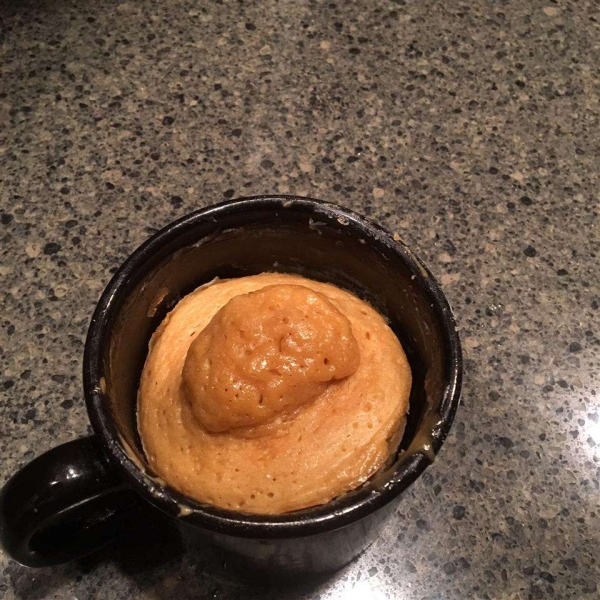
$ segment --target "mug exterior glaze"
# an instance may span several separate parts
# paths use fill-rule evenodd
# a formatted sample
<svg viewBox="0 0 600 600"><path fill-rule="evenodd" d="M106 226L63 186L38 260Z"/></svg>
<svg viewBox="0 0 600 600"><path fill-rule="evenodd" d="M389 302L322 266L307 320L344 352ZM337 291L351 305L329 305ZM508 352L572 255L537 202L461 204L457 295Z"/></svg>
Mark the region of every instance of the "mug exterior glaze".
<svg viewBox="0 0 600 600"><path fill-rule="evenodd" d="M439 451L450 429L459 401L462 376L461 349L455 321L445 296L428 270L401 240L371 221L347 209L323 201L291 196L260 196L231 201L201 209L174 222L150 238L127 259L103 292L89 327L84 356L84 387L86 403L94 435L59 446L29 463L7 482L0 495L0 540L6 552L20 563L34 567L56 564L88 554L155 516L157 508L182 527L237 555L255 567L284 572L322 572L337 569L358 556L372 541L404 491L425 470ZM183 296L217 277L224 279L267 271L294 273L347 288L382 312L403 344L414 375L407 426L399 449L367 483L327 504L278 516L259 516L224 510L194 501L171 488L151 471L144 456L136 426L137 389L150 337L165 316Z"/></svg>

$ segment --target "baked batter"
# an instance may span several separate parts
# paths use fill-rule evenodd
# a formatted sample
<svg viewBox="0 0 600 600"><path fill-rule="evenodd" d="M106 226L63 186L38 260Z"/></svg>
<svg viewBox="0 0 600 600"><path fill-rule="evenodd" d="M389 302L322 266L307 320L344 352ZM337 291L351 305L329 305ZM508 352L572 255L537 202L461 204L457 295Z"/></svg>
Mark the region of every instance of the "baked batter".
<svg viewBox="0 0 600 600"><path fill-rule="evenodd" d="M401 345L380 314L358 297L333 285L291 275L268 273L222 281L201 287L182 299L154 333L141 379L138 402L138 424L145 452L152 468L172 486L194 499L224 508L251 513L278 514L325 503L365 482L393 451L404 428L411 383L410 369Z"/></svg>

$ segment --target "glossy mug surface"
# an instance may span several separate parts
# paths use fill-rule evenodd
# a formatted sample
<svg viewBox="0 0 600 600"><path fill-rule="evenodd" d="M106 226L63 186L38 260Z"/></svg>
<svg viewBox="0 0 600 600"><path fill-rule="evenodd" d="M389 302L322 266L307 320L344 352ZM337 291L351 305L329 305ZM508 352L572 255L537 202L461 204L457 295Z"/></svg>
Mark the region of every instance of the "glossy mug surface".
<svg viewBox="0 0 600 600"><path fill-rule="evenodd" d="M86 403L94 435L59 446L29 463L9 480L0 494L0 540L7 554L30 567L56 564L90 553L160 510L184 527L261 568L305 572L329 571L345 565L368 546L402 494L433 460L447 435L459 402L462 374L461 350L454 319L445 297L429 271L399 239L358 214L327 202L297 197L261 196L224 203L196 211L162 229L133 253L114 276L101 297L90 324L84 356L84 386ZM380 310L402 342L412 369L413 381L407 427L399 449L367 483L325 505L276 516L257 516L219 509L187 498L152 473L142 452L135 416L138 383L152 333L180 299L200 285L218 277L223 279L261 273L267 271L294 273L347 288Z"/></svg>

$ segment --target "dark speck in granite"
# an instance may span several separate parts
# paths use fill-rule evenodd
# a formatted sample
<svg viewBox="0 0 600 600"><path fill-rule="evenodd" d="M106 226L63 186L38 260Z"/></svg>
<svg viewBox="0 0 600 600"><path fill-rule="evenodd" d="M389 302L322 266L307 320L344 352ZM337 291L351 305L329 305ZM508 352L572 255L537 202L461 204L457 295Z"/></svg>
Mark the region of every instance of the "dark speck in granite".
<svg viewBox="0 0 600 600"><path fill-rule="evenodd" d="M463 401L454 427L437 461L405 496L381 537L358 561L328 581L302 583L290 589L250 582L234 574L218 555L159 528L73 564L35 572L0 558L0 596L9 600L65 598L194 598L475 600L598 599L600 527L600 396L598 191L600 187L599 29L596 2L560 0L517 2L358 1L354 2L121 2L114 0L45 3L13 0L3 4L0 100L1 279L0 356L0 448L2 480L42 451L90 431L82 399L80 371L85 334L95 303L114 270L148 235L186 212L229 197L266 193L308 194L352 207L400 234L433 269L454 307L464 343L465 377Z"/></svg>

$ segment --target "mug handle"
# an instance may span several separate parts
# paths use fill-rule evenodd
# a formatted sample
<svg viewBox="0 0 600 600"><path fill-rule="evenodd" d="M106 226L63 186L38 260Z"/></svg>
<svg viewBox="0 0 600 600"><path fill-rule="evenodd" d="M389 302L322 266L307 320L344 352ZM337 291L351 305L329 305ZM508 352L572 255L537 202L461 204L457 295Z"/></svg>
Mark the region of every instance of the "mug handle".
<svg viewBox="0 0 600 600"><path fill-rule="evenodd" d="M12 476L0 491L0 542L6 553L25 566L40 567L60 564L86 555L100 548L145 521L146 512L138 495L114 474L102 454L98 443L92 435L65 443L37 457Z"/></svg>

